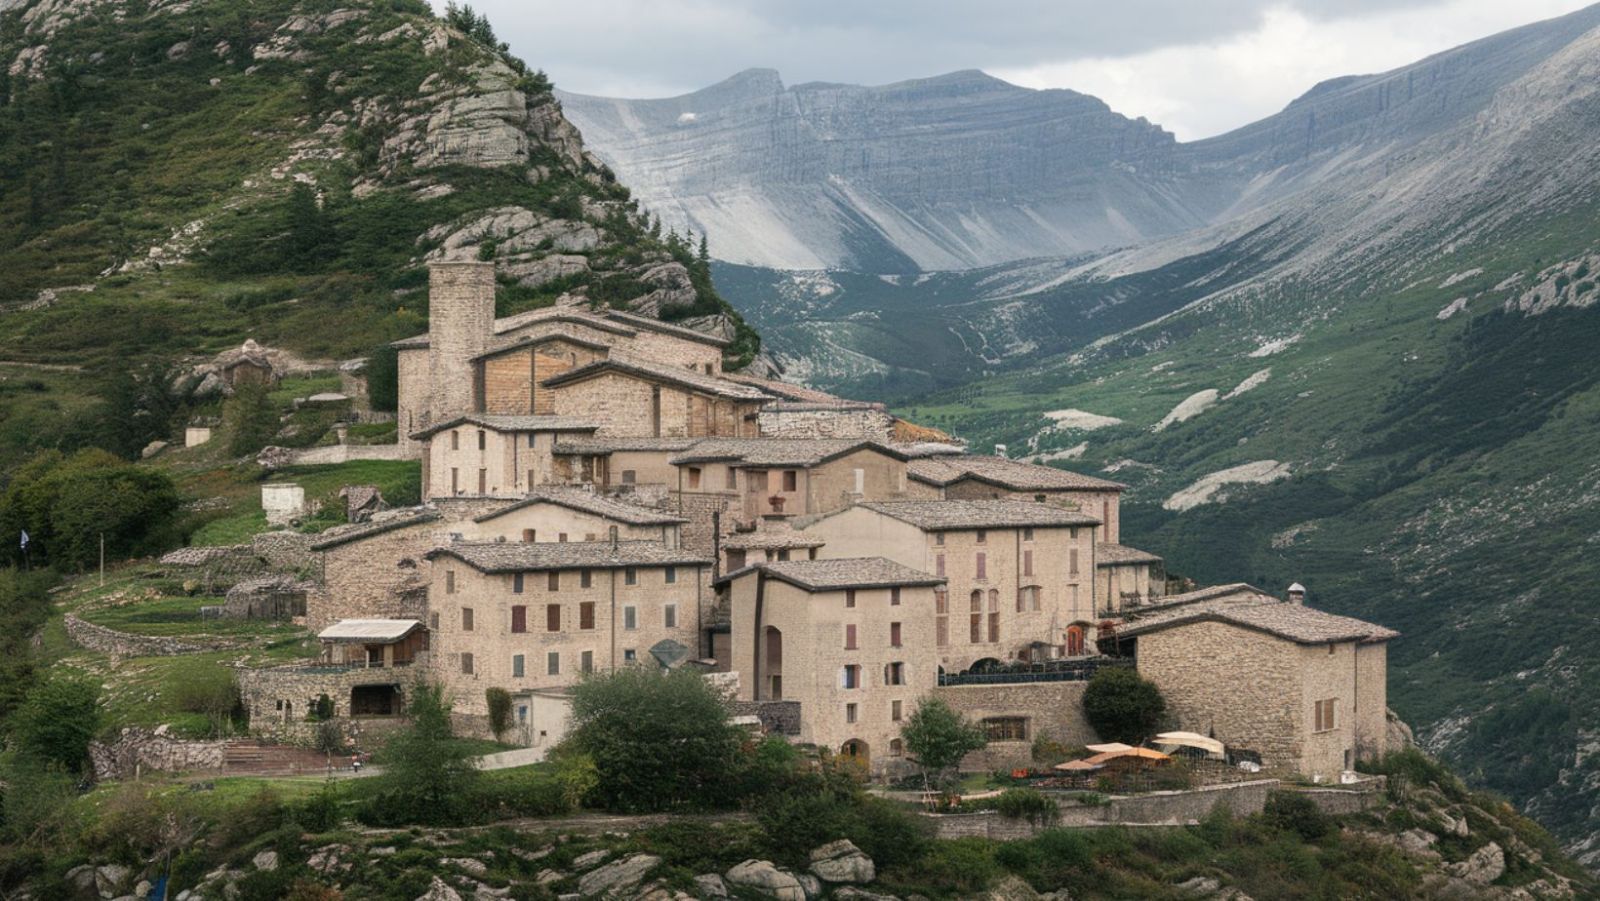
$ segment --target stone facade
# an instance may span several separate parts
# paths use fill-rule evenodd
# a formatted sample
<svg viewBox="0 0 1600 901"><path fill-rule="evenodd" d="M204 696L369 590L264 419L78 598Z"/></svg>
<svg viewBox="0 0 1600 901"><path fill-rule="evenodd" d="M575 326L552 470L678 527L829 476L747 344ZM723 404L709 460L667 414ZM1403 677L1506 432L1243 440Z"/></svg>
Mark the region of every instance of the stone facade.
<svg viewBox="0 0 1600 901"><path fill-rule="evenodd" d="M881 405L835 405L788 403L771 405L759 411L758 420L761 435L765 437L808 439L830 439L839 438L887 441L892 440L895 420Z"/></svg>
<svg viewBox="0 0 1600 901"><path fill-rule="evenodd" d="M515 431L464 422L458 427L434 434L423 442L423 500L463 496L490 496L509 497L525 493L539 486L560 482L553 470L552 448L561 433L546 431Z"/></svg>
<svg viewBox="0 0 1600 901"><path fill-rule="evenodd" d="M495 295L494 266L492 262L436 262L430 265L428 375L430 424L475 409L476 399L473 360L486 351L493 336Z"/></svg>
<svg viewBox="0 0 1600 901"><path fill-rule="evenodd" d="M611 437L757 437L760 429L754 419L762 402L713 397L688 388L628 372L608 371L552 388L552 412L558 415L589 419L600 423L599 435Z"/></svg>
<svg viewBox="0 0 1600 901"><path fill-rule="evenodd" d="M353 694L357 689L393 691L392 708L396 713L402 710L414 685L427 674L426 657L409 666L392 668L327 665L297 665L237 670L236 679L252 733L262 737L299 742L308 741L315 733L317 723L307 718L321 696L326 695L332 703L334 718L369 722L397 719L395 715L367 717L352 717Z"/></svg>
<svg viewBox="0 0 1600 901"><path fill-rule="evenodd" d="M1081 698L1088 683L1081 681L939 686L934 694L970 720L981 725L996 719L1023 720L1023 729L1019 738L992 738L987 748L969 755L961 764L964 771L986 772L1030 766L1032 762L1032 742L1041 736L1068 746L1094 743L1100 739L1085 718Z"/></svg>

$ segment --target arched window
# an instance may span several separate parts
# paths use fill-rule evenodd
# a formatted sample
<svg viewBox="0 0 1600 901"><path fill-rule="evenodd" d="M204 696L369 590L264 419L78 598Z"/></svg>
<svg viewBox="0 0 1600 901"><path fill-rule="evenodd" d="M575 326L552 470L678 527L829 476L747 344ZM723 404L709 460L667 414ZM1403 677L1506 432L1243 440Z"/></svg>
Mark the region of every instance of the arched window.
<svg viewBox="0 0 1600 901"><path fill-rule="evenodd" d="M1085 630L1082 625L1074 624L1066 629L1066 656L1083 656L1085 652Z"/></svg>

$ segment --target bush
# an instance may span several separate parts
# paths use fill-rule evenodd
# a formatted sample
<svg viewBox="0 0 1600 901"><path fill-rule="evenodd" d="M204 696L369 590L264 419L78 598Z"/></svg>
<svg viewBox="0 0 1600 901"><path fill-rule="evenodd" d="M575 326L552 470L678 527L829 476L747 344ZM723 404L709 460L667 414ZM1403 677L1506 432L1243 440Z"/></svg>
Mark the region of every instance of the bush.
<svg viewBox="0 0 1600 901"><path fill-rule="evenodd" d="M481 793L479 789L481 775L471 758L471 748L454 739L450 719L450 706L438 685L420 684L414 689L408 712L410 724L392 738L385 749L385 772L377 778L378 791L362 809L362 819L375 825L456 824L473 820Z"/></svg>
<svg viewBox="0 0 1600 901"><path fill-rule="evenodd" d="M1335 831L1337 827L1329 816L1322 811L1311 799L1300 793L1289 791L1273 791L1268 797L1263 810L1263 817L1268 823L1281 830L1297 834L1307 842L1317 842Z"/></svg>
<svg viewBox="0 0 1600 901"><path fill-rule="evenodd" d="M220 737L230 733L235 722L243 718L244 712L239 692L231 670L215 667L207 670L207 678L189 678L180 683L175 690L175 703L180 710L205 716L207 721L210 735Z"/></svg>
<svg viewBox="0 0 1600 901"><path fill-rule="evenodd" d="M504 817L529 817L552 816L567 813L574 809L559 775L546 767L525 767L484 774L481 796L477 806L483 811L493 811Z"/></svg>
<svg viewBox="0 0 1600 901"><path fill-rule="evenodd" d="M645 667L632 667L587 677L573 689L569 741L572 749L592 758L598 778L593 794L599 803L611 809L633 812L712 808L732 804L736 781L728 778L738 762L741 732L730 724L723 696L693 668L665 672Z"/></svg>
<svg viewBox="0 0 1600 901"><path fill-rule="evenodd" d="M1037 790L1024 788L1015 788L1004 791L994 799L994 809L1005 817L1012 819L1024 819L1033 824L1046 824L1053 823L1059 819L1059 807L1054 799Z"/></svg>
<svg viewBox="0 0 1600 901"><path fill-rule="evenodd" d="M11 743L20 757L42 768L57 767L69 773L82 773L88 762L88 744L98 730L100 714L100 686L87 677L59 674L32 687L9 722Z"/></svg>
<svg viewBox="0 0 1600 901"><path fill-rule="evenodd" d="M982 729L971 724L939 698L924 698L913 711L901 731L907 752L922 769L929 786L941 785L967 754L985 748L987 741Z"/></svg>
<svg viewBox="0 0 1600 901"><path fill-rule="evenodd" d="M235 457L251 456L270 444L280 427L280 417L265 386L245 383L237 388L234 395L224 406L223 420L228 436L228 453Z"/></svg>
<svg viewBox="0 0 1600 901"><path fill-rule="evenodd" d="M294 820L308 831L313 833L328 832L340 826L344 819L341 794L334 782L329 779L318 791L295 807L293 812Z"/></svg>
<svg viewBox="0 0 1600 901"><path fill-rule="evenodd" d="M176 541L176 517L182 501L170 478L163 472L126 462L102 450L84 450L67 457L53 451L41 453L16 470L0 502L0 531L13 537L6 554L19 565L25 561L15 537L25 530L29 533L28 557L35 566L44 558L56 566L83 569L98 563L102 535L108 560L116 560L160 551Z"/></svg>
<svg viewBox="0 0 1600 901"><path fill-rule="evenodd" d="M490 730L498 742L511 725L512 705L512 698L507 690L497 687L489 687L485 692Z"/></svg>
<svg viewBox="0 0 1600 901"><path fill-rule="evenodd" d="M1158 688L1131 668L1107 667L1097 671L1085 689L1083 703L1086 719L1104 740L1138 744L1157 732L1166 711L1165 702Z"/></svg>
<svg viewBox="0 0 1600 901"><path fill-rule="evenodd" d="M1000 875L1001 869L996 860L996 845L989 841L973 837L937 842L917 864L914 878L917 886L938 890L948 894L973 894L981 891ZM1002 851L1010 845L1000 845Z"/></svg>

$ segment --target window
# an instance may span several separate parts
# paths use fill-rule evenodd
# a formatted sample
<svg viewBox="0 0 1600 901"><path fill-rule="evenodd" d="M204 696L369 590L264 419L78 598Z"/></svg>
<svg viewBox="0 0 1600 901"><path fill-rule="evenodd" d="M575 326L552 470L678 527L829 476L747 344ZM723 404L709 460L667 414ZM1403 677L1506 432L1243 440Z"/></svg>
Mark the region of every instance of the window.
<svg viewBox="0 0 1600 901"><path fill-rule="evenodd" d="M557 604L546 604L546 619L548 632L557 632L561 631L561 605Z"/></svg>
<svg viewBox="0 0 1600 901"><path fill-rule="evenodd" d="M901 588L897 587L890 588L890 606L899 606L901 603Z"/></svg>
<svg viewBox="0 0 1600 901"><path fill-rule="evenodd" d="M1017 604L1017 612L1031 611L1036 612L1041 609L1041 588L1037 586L1026 586L1019 589Z"/></svg>
<svg viewBox="0 0 1600 901"><path fill-rule="evenodd" d="M1069 573L1074 575L1079 573L1079 550L1076 548L1072 548L1069 554Z"/></svg>
<svg viewBox="0 0 1600 901"><path fill-rule="evenodd" d="M986 530L980 529L976 531L976 543L981 544L986 544L987 533Z"/></svg>
<svg viewBox="0 0 1600 901"><path fill-rule="evenodd" d="M979 580L987 580L986 569L986 554L982 552L978 552L975 556L975 578Z"/></svg>
<svg viewBox="0 0 1600 901"><path fill-rule="evenodd" d="M855 703L849 703L845 705L845 712L846 722L852 724L857 722L858 716L858 705Z"/></svg>
<svg viewBox="0 0 1600 901"><path fill-rule="evenodd" d="M452 594L456 592L455 573L452 569L445 572L445 590L447 594Z"/></svg>
<svg viewBox="0 0 1600 901"><path fill-rule="evenodd" d="M946 572L945 558L943 554L936 555L935 562L936 575L941 577L945 576Z"/></svg>
<svg viewBox="0 0 1600 901"><path fill-rule="evenodd" d="M970 611L969 634L970 643L980 643L982 639L983 622L982 603L982 592L978 590L971 591L969 607Z"/></svg>
<svg viewBox="0 0 1600 901"><path fill-rule="evenodd" d="M547 655L547 675L556 676L560 675L560 656L559 652L549 652Z"/></svg>
<svg viewBox="0 0 1600 901"><path fill-rule="evenodd" d="M904 666L903 662L892 662L885 665L884 680L885 685L897 686L905 684L904 671Z"/></svg>
<svg viewBox="0 0 1600 901"><path fill-rule="evenodd" d="M452 495L460 494L459 481L459 469L453 466L450 471L451 486L450 490Z"/></svg>
<svg viewBox="0 0 1600 901"><path fill-rule="evenodd" d="M1033 576L1033 552L1031 549L1023 550L1023 575Z"/></svg>
<svg viewBox="0 0 1600 901"><path fill-rule="evenodd" d="M792 470L785 470L782 475L782 490L785 492L795 492L797 489L797 472Z"/></svg>
<svg viewBox="0 0 1600 901"><path fill-rule="evenodd" d="M944 546L945 542L945 535L942 531L934 534L934 541L936 546Z"/></svg>
<svg viewBox="0 0 1600 901"><path fill-rule="evenodd" d="M982 720L982 726L989 741L1028 741L1028 720L1023 717L992 717Z"/></svg>
<svg viewBox="0 0 1600 901"><path fill-rule="evenodd" d="M1329 656L1333 656L1336 652L1336 646L1333 642L1328 645L1328 652Z"/></svg>
<svg viewBox="0 0 1600 901"><path fill-rule="evenodd" d="M621 480L622 484L636 484L636 472L633 470L623 470L621 473Z"/></svg>
<svg viewBox="0 0 1600 901"><path fill-rule="evenodd" d="M672 566L664 567L664 580L666 584L675 584L677 580L676 577L676 568Z"/></svg>
<svg viewBox="0 0 1600 901"><path fill-rule="evenodd" d="M935 590L934 594L936 609L936 644L941 648L949 645L949 604L948 593L946 589L940 588Z"/></svg>
<svg viewBox="0 0 1600 901"><path fill-rule="evenodd" d="M473 631L474 627L474 613L473 608L463 607L461 610L461 627L463 631Z"/></svg>
<svg viewBox="0 0 1600 901"><path fill-rule="evenodd" d="M480 429L481 430L477 430L477 441L479 451L486 449L486 432Z"/></svg>
<svg viewBox="0 0 1600 901"><path fill-rule="evenodd" d="M636 661L636 649L624 649L623 656L624 662L630 663Z"/></svg>
<svg viewBox="0 0 1600 901"><path fill-rule="evenodd" d="M519 654L512 657L512 676L515 678L523 678L525 675L525 659L524 655Z"/></svg>
<svg viewBox="0 0 1600 901"><path fill-rule="evenodd" d="M460 444L459 440L460 436L458 431L452 430L450 434L451 438L451 450L459 450Z"/></svg>
<svg viewBox="0 0 1600 901"><path fill-rule="evenodd" d="M429 627L431 631L438 631L440 626L440 614L437 612L432 612L429 616Z"/></svg>
<svg viewBox="0 0 1600 901"><path fill-rule="evenodd" d="M526 622L526 614L527 608L523 605L516 605L511 608L511 633L524 633L527 631Z"/></svg>
<svg viewBox="0 0 1600 901"><path fill-rule="evenodd" d="M580 668L581 672L587 674L593 672L593 651L583 651L580 656Z"/></svg>
<svg viewBox="0 0 1600 901"><path fill-rule="evenodd" d="M737 470L730 466L726 472L726 479L725 486L727 490L737 490Z"/></svg>
<svg viewBox="0 0 1600 901"><path fill-rule="evenodd" d="M993 643L998 643L1000 639L999 614L998 609L998 597L999 593L997 589L990 589L988 593L988 642Z"/></svg>
<svg viewBox="0 0 1600 901"><path fill-rule="evenodd" d="M859 495L864 494L864 469L856 467L853 471L854 486L853 493Z"/></svg>
<svg viewBox="0 0 1600 901"><path fill-rule="evenodd" d="M477 493L480 495L487 494L487 470L480 468L478 471L478 486Z"/></svg>
<svg viewBox="0 0 1600 901"><path fill-rule="evenodd" d="M625 569L625 585L632 586L637 585L638 581L638 574L635 568L630 567Z"/></svg>
<svg viewBox="0 0 1600 901"><path fill-rule="evenodd" d="M890 647L900 647L902 644L901 631L901 622L890 622L889 639Z"/></svg>
<svg viewBox="0 0 1600 901"><path fill-rule="evenodd" d="M568 543L568 533L558 533L558 543Z"/></svg>
<svg viewBox="0 0 1600 901"><path fill-rule="evenodd" d="M903 747L903 740L896 738L889 741L889 757L896 758L902 757L904 753Z"/></svg>
<svg viewBox="0 0 1600 901"><path fill-rule="evenodd" d="M698 467L690 467L688 470L688 487L692 490L698 490L701 485L702 470Z"/></svg>
<svg viewBox="0 0 1600 901"><path fill-rule="evenodd" d="M522 529L522 541L525 543L534 543L536 539L536 530L532 529Z"/></svg>
<svg viewBox="0 0 1600 901"><path fill-rule="evenodd" d="M512 582L512 591L519 594L524 592L525 583L523 573L518 572L513 575Z"/></svg>
<svg viewBox="0 0 1600 901"><path fill-rule="evenodd" d="M676 604L666 604L663 609L663 623L665 628L672 629L677 627Z"/></svg>
<svg viewBox="0 0 1600 901"><path fill-rule="evenodd" d="M592 585L592 575L590 570L582 570L580 573L580 588L590 588Z"/></svg>
<svg viewBox="0 0 1600 901"><path fill-rule="evenodd" d="M855 689L860 687L860 667L857 665L846 665L843 669L843 688L848 689Z"/></svg>
<svg viewBox="0 0 1600 901"><path fill-rule="evenodd" d="M460 655L460 665L461 673L466 674L473 674L474 670L473 654L469 652L462 652Z"/></svg>
<svg viewBox="0 0 1600 901"><path fill-rule="evenodd" d="M856 589L845 589L845 602L844 606L847 608L854 608L856 605Z"/></svg>
<svg viewBox="0 0 1600 901"><path fill-rule="evenodd" d="M1035 494L1034 497L1034 501L1038 503L1044 503L1046 500L1046 495L1042 494Z"/></svg>
<svg viewBox="0 0 1600 901"><path fill-rule="evenodd" d="M624 629L630 631L637 629L637 608L633 606L625 606L623 610L624 616Z"/></svg>
<svg viewBox="0 0 1600 901"><path fill-rule="evenodd" d="M579 604L580 610L580 619L579 628L582 630L593 630L595 627L595 602L582 602Z"/></svg>
<svg viewBox="0 0 1600 901"><path fill-rule="evenodd" d="M857 628L855 624L846 624L844 628L844 649L851 650L857 649Z"/></svg>
<svg viewBox="0 0 1600 901"><path fill-rule="evenodd" d="M552 592L560 590L560 572L553 570L548 572L547 577L547 589Z"/></svg>
<svg viewBox="0 0 1600 901"><path fill-rule="evenodd" d="M1027 541L1034 541L1034 533L1032 527L1025 527L1022 531L1022 540Z"/></svg>
<svg viewBox="0 0 1600 901"><path fill-rule="evenodd" d="M1326 699L1315 702L1314 709L1314 731L1319 732L1331 731L1337 727L1336 718L1336 699Z"/></svg>
<svg viewBox="0 0 1600 901"><path fill-rule="evenodd" d="M903 702L900 700L893 700L891 703L891 720L895 722L900 722L903 718Z"/></svg>

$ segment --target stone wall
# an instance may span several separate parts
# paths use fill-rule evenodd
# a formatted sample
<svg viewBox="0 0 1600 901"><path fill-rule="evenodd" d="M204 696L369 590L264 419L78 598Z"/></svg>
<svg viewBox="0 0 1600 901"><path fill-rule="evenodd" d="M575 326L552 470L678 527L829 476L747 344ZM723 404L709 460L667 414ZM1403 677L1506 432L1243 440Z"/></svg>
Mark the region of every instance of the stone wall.
<svg viewBox="0 0 1600 901"><path fill-rule="evenodd" d="M1065 745L1080 745L1098 741L1099 737L1088 723L1083 712L1082 700L1087 682L1037 682L1010 684L941 686L933 693L975 723L989 717L1024 717L1027 721L1026 739L1021 741L991 742L988 747L964 758L962 770L983 772L1029 766L1033 740L1041 734Z"/></svg>
<svg viewBox="0 0 1600 901"><path fill-rule="evenodd" d="M1278 779L1264 779L1188 790L1112 797L1104 805L1084 805L1076 795L1059 795L1058 802L1060 816L1055 824L1034 824L1025 819L1009 818L995 812L964 814L924 814L934 825L936 836L941 839L980 837L995 840L1009 840L1026 838L1046 828L1078 828L1115 825L1172 826L1194 825L1220 805L1240 817L1261 812L1270 793L1279 787Z"/></svg>
<svg viewBox="0 0 1600 901"><path fill-rule="evenodd" d="M1285 790L1297 793L1312 801L1326 814L1337 816L1362 812L1385 803L1386 776L1366 777L1361 783L1335 788L1317 788L1298 786L1286 786Z"/></svg>
<svg viewBox="0 0 1600 901"><path fill-rule="evenodd" d="M714 547L714 514L721 514L723 531L731 530L732 524L730 510L738 500L738 494L726 492L675 492L675 509L689 520L680 527L680 540L683 548L695 553L712 556Z"/></svg>
<svg viewBox="0 0 1600 901"><path fill-rule="evenodd" d="M882 407L846 408L834 406L790 405L763 408L757 416L761 436L800 439L863 439L889 441L894 419Z"/></svg>
<svg viewBox="0 0 1600 901"><path fill-rule="evenodd" d="M260 533L251 539L251 552L273 569L288 572L306 571L314 562L311 546L315 536L298 532L285 530Z"/></svg>
<svg viewBox="0 0 1600 901"><path fill-rule="evenodd" d="M322 694L333 702L335 718L349 718L351 690L358 686L396 685L401 692L397 704L404 705L414 683L428 673L424 659L410 666L397 668L367 668L309 665L297 665L263 668L240 668L235 675L242 703L248 714L251 732L260 737L282 741L307 742L314 736L318 723L307 721L306 716ZM362 717L354 722L382 730L384 723L398 722L400 717Z"/></svg>
<svg viewBox="0 0 1600 901"><path fill-rule="evenodd" d="M757 701L736 700L729 702L733 716L756 716L761 722L762 727L768 732L781 735L795 736L800 734L802 719L802 707L800 701Z"/></svg>
<svg viewBox="0 0 1600 901"><path fill-rule="evenodd" d="M136 728L124 728L114 742L94 741L88 746L96 780L135 778L143 772L154 771L172 773L223 769L225 760L226 741L201 741L181 740L165 734L159 729L153 731Z"/></svg>
<svg viewBox="0 0 1600 901"><path fill-rule="evenodd" d="M116 657L177 656L242 647L242 642L221 639L205 642L187 641L165 636L148 636L122 632L87 622L70 613L65 616L65 627L70 639L81 647Z"/></svg>
<svg viewBox="0 0 1600 901"><path fill-rule="evenodd" d="M360 460L375 460L398 461L416 459L420 454L420 446L416 441L403 444L386 444L358 445L344 444L285 451L280 458L273 459L276 466L337 464Z"/></svg>

